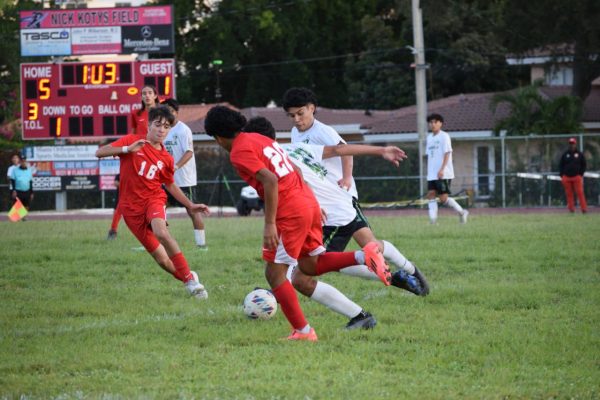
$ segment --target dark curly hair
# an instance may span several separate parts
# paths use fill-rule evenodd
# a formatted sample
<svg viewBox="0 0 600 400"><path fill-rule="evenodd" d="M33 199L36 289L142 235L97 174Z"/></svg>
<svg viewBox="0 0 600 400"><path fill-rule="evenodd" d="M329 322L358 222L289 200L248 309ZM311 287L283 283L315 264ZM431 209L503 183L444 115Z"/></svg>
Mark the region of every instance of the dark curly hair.
<svg viewBox="0 0 600 400"><path fill-rule="evenodd" d="M206 116L204 124L206 134L213 137L217 136L230 139L235 137L243 128L246 124L246 118L240 113L227 107L218 105L210 109Z"/></svg>
<svg viewBox="0 0 600 400"><path fill-rule="evenodd" d="M317 99L315 94L310 89L306 88L301 88L295 87L287 90L283 97L282 104L285 111L292 107L302 107L309 104L313 104L316 108L317 104Z"/></svg>
<svg viewBox="0 0 600 400"><path fill-rule="evenodd" d="M273 126L270 121L266 118L261 116L257 116L250 119L243 129L242 128L243 132L258 133L268 137L275 140L276 138L276 132Z"/></svg>

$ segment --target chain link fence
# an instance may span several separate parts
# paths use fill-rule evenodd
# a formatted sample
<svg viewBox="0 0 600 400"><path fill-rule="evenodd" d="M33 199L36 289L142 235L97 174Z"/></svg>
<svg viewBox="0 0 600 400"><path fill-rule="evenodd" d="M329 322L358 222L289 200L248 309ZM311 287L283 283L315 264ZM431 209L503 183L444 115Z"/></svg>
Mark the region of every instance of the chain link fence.
<svg viewBox="0 0 600 400"><path fill-rule="evenodd" d="M566 204L561 183L557 178L560 157L568 147L568 137L577 137L579 149L584 152L587 162L587 174L584 180L585 195L590 206L600 206L600 134L575 134L565 135L463 138L457 137L452 139L454 164L456 177L452 182L453 195L463 199L471 207L562 207ZM379 145L388 144L400 146L410 157L397 168L382 159L374 157L354 157L354 174L362 205L374 204L379 207L413 207L422 205L419 171L418 142L387 142ZM241 188L246 185L237 175L229 162L227 153L216 145L197 145L195 151L198 174L197 201L214 206L234 206L240 195ZM115 191L77 191L67 193L67 205L69 209L94 208L113 208L115 199ZM32 210L45 210L56 209L55 192L36 192ZM11 152L3 152L0 160L3 172L2 193L0 208L7 211L11 203L5 176Z"/></svg>

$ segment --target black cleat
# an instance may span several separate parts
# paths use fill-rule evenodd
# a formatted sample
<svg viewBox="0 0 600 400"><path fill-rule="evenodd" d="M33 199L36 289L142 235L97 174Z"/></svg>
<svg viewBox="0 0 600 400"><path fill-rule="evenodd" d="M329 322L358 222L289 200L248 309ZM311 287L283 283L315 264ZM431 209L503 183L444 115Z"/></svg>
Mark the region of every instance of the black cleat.
<svg viewBox="0 0 600 400"><path fill-rule="evenodd" d="M351 330L359 328L365 329L373 329L377 323L376 320L370 313L363 310L356 316L349 321L344 329Z"/></svg>
<svg viewBox="0 0 600 400"><path fill-rule="evenodd" d="M415 271L413 275L419 282L422 289L422 293L421 296L427 296L430 292L429 284L428 284L427 280L420 270L415 266Z"/></svg>
<svg viewBox="0 0 600 400"><path fill-rule="evenodd" d="M112 240L116 239L117 235L117 231L110 229L107 236L107 240Z"/></svg>
<svg viewBox="0 0 600 400"><path fill-rule="evenodd" d="M415 267L415 275L410 275L403 270L399 270L395 272L392 276L392 286L394 286L408 291L418 296L426 296L429 292L428 287L423 287L420 280L416 276L418 270ZM422 278L422 274L418 273Z"/></svg>

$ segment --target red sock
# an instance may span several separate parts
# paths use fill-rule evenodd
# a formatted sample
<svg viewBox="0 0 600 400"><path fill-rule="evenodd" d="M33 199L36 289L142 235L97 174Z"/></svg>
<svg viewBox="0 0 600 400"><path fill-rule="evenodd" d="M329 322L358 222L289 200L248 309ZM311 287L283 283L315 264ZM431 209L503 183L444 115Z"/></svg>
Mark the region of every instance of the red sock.
<svg viewBox="0 0 600 400"><path fill-rule="evenodd" d="M185 283L186 282L193 278L186 259L185 260L184 254L180 252L169 258L173 263L176 271L174 275L176 279L177 279Z"/></svg>
<svg viewBox="0 0 600 400"><path fill-rule="evenodd" d="M317 276L324 274L329 272L338 271L343 268L348 267L353 265L357 265L354 252L327 252L320 255L317 260L316 273Z"/></svg>
<svg viewBox="0 0 600 400"><path fill-rule="evenodd" d="M275 288L272 289L273 293L279 304L283 313L294 329L303 329L308 323L304 315L299 303L296 292L290 281L286 279L284 283Z"/></svg>
<svg viewBox="0 0 600 400"><path fill-rule="evenodd" d="M112 222L111 227L110 229L116 232L118 228L119 223L122 215L118 208L114 210Z"/></svg>

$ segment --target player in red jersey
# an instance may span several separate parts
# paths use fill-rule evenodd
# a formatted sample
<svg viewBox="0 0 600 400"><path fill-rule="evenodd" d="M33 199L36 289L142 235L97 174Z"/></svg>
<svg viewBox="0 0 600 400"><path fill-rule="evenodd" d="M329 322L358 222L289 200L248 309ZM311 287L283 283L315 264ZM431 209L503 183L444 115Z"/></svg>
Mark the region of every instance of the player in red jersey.
<svg viewBox="0 0 600 400"><path fill-rule="evenodd" d="M132 111L131 115L132 133L137 134L146 135L148 128L148 111L153 107L159 104L158 91L154 85L147 84L142 87L141 92L141 109Z"/></svg>
<svg viewBox="0 0 600 400"><path fill-rule="evenodd" d="M191 212L201 212L208 213L208 206L192 203L174 183L174 160L162 144L174 121L174 117L166 106L156 106L149 110L149 127L146 135L133 134L127 135L106 146L99 148L96 153L96 157L120 156L120 195L118 207L129 229L162 268L184 283L189 293L196 298L205 299L208 295L203 285L199 282L197 274L189 269L188 263L175 240L170 234L167 227L165 206L167 197L162 185L182 204Z"/></svg>
<svg viewBox="0 0 600 400"><path fill-rule="evenodd" d="M263 236L263 258L266 262L265 275L283 312L294 329L288 340L300 340L317 341L317 336L314 329L308 323L299 304L296 293L291 283L285 276L289 265L297 265L302 272L311 276L319 275L357 264L365 264L375 272L386 285L390 285L391 275L376 243L369 243L362 251L352 252L334 252L326 253L322 243L321 212L313 193L293 167L285 152L274 140L258 134L240 132L246 123L246 119L238 112L223 106L214 106L208 113L205 120L205 132L214 138L221 147L230 152L230 160L240 176L250 185L255 188L264 202L265 222Z"/></svg>

